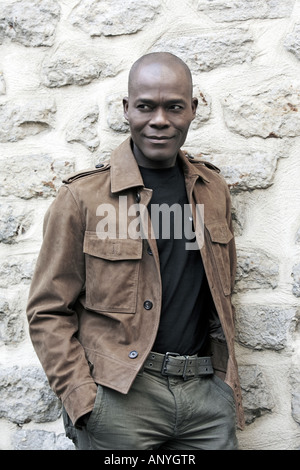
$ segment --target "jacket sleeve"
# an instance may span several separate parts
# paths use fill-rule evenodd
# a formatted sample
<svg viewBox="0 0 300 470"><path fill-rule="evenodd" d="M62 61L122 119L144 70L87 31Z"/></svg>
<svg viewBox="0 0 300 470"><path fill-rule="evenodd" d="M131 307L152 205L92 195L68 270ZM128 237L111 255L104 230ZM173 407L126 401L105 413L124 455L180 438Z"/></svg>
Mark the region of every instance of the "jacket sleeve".
<svg viewBox="0 0 300 470"><path fill-rule="evenodd" d="M68 187L63 186L48 210L44 220L43 241L30 289L27 310L30 336L34 347L47 376L51 387L61 400L74 425L79 417L92 410L96 395L97 387L91 375L88 363L83 349L76 336L78 327L78 319L74 307L80 293L84 289L85 277L85 266L83 248L84 227L80 215L79 209L73 196Z"/></svg>
<svg viewBox="0 0 300 470"><path fill-rule="evenodd" d="M232 292L235 284L236 274L237 264L236 247L233 227L232 214L232 206L230 193L228 187L227 188L226 194L227 200L227 220L228 226L233 236L232 240L229 243L230 266L231 280L231 284Z"/></svg>
<svg viewBox="0 0 300 470"><path fill-rule="evenodd" d="M231 285L231 292L233 292L236 278L237 262L236 246L234 232L233 228L232 213L232 206L230 192L228 187L226 184L226 200L227 214L226 214L228 226L233 236L229 243L229 261L230 265ZM232 302L231 303L233 319L235 319L235 308Z"/></svg>

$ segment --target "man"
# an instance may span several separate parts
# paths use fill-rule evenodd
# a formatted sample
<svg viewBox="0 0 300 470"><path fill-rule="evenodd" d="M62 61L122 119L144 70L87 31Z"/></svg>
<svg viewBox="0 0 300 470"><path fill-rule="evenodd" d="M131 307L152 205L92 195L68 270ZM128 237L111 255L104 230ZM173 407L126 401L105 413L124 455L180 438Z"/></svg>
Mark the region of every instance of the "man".
<svg viewBox="0 0 300 470"><path fill-rule="evenodd" d="M239 427L244 426L237 367L234 352L234 321L230 295L234 284L236 260L231 220L229 191L217 168L186 155L180 150L196 112L197 99L192 96L192 80L189 68L177 57L168 53L154 53L144 56L135 63L130 71L128 97L124 98L124 113L130 125L131 137L112 153L110 161L91 170L79 172L66 180L45 216L44 238L29 296L28 316L32 341L53 389L62 401L67 435L73 439L77 449L171 449L186 450L205 449L237 449L235 430L236 407Z"/></svg>

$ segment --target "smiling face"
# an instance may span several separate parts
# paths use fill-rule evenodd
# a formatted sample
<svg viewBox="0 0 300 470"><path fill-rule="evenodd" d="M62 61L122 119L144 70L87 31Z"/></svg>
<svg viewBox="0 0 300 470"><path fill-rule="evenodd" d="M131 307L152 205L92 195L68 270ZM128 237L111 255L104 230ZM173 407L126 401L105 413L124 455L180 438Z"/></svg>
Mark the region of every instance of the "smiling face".
<svg viewBox="0 0 300 470"><path fill-rule="evenodd" d="M139 165L150 168L163 168L170 167L175 164L178 151L185 141L191 121L194 119L197 106L197 99L192 98L192 81L187 67L177 58L168 54L160 53L147 56L131 71L129 82L129 97L123 99L124 115L128 120L134 145L134 155Z"/></svg>

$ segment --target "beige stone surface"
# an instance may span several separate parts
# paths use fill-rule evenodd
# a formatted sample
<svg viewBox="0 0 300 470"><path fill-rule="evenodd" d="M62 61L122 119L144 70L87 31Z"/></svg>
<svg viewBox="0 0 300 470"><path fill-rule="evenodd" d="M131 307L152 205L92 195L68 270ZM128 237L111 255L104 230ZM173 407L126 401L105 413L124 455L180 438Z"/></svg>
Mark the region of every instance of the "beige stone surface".
<svg viewBox="0 0 300 470"><path fill-rule="evenodd" d="M25 310L30 282L41 242L43 218L64 177L75 171L92 166L108 158L111 151L128 136L129 128L122 111L122 97L126 94L129 68L138 57L153 50L168 50L185 59L193 71L194 93L199 101L197 116L190 129L184 149L217 165L226 179L232 195L234 224L239 257L236 287L233 296L237 321L236 347L248 424L238 435L240 448L247 450L292 450L300 448L299 410L300 406L299 381L300 340L298 327L300 307L300 53L300 0L149 0L91 0L4 0L0 6L0 364L0 449L69 449L73 444L64 435L59 404L49 390L29 338Z"/></svg>

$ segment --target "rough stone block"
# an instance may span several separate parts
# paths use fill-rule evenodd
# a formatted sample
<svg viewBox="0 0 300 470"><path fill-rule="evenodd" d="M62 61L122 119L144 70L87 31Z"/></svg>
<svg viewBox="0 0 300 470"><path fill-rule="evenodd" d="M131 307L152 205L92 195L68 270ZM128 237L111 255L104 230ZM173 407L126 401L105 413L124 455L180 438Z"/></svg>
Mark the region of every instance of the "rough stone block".
<svg viewBox="0 0 300 470"><path fill-rule="evenodd" d="M290 381L292 388L292 416L295 421L299 424L300 424L300 367L297 365L293 365L290 376Z"/></svg>
<svg viewBox="0 0 300 470"><path fill-rule="evenodd" d="M296 23L292 32L288 33L285 40L284 45L287 50L295 55L298 60L300 60L300 23Z"/></svg>
<svg viewBox="0 0 300 470"><path fill-rule="evenodd" d="M0 142L16 142L30 136L38 134L53 127L56 110L55 102L51 101L35 101L33 97L29 102L8 102L0 104Z"/></svg>
<svg viewBox="0 0 300 470"><path fill-rule="evenodd" d="M197 98L198 100L198 105L195 119L192 121L191 126L191 130L195 130L199 129L202 125L210 119L212 102L210 95L209 95L205 92L201 90L199 86L195 86L193 92L193 96Z"/></svg>
<svg viewBox="0 0 300 470"><path fill-rule="evenodd" d="M92 108L84 113L81 112L80 116L74 117L73 121L68 126L66 132L66 140L71 143L72 142L77 142L83 144L88 150L92 151L96 150L100 143L96 125L98 121L99 114L99 110L98 106L93 106Z"/></svg>
<svg viewBox="0 0 300 470"><path fill-rule="evenodd" d="M291 16L295 0L234 0L236 1L228 0L220 0L216 1L208 0L199 0L197 3L197 10L202 13L202 12L209 16L214 22L223 22L242 21L252 19L283 18ZM194 8L195 3L191 0L190 3Z"/></svg>
<svg viewBox="0 0 300 470"><path fill-rule="evenodd" d="M293 286L292 290L293 294L297 297L300 297L300 263L293 266L292 276L293 278Z"/></svg>
<svg viewBox="0 0 300 470"><path fill-rule="evenodd" d="M21 256L8 257L0 262L0 279L1 287L5 288L22 283L25 284L29 284L32 278L36 261L36 257L30 256L21 255Z"/></svg>
<svg viewBox="0 0 300 470"><path fill-rule="evenodd" d="M295 307L289 307L266 305L240 305L236 307L236 340L244 346L258 350L267 349L279 350L283 349L287 346L289 335L295 330L297 313Z"/></svg>
<svg viewBox="0 0 300 470"><path fill-rule="evenodd" d="M245 420L246 424L250 424L258 417L260 417L267 413L271 412L275 405L273 398L270 392L269 392L267 384L261 371L258 366L250 364L246 366L239 366L239 373L242 392L243 404L245 412Z"/></svg>
<svg viewBox="0 0 300 470"><path fill-rule="evenodd" d="M246 221L247 194L246 192L242 193L234 193L231 195L232 207L231 211L233 224L233 230L236 237L241 236L243 233Z"/></svg>
<svg viewBox="0 0 300 470"><path fill-rule="evenodd" d="M274 83L273 86L264 89L256 90L256 92L238 92L234 94L229 94L223 101L223 107L225 123L231 131L240 134L245 137L259 136L264 138L273 137L277 138L288 137L295 137L300 135L300 85L284 83Z"/></svg>
<svg viewBox="0 0 300 470"><path fill-rule="evenodd" d="M255 249L238 249L237 254L238 262L236 280L235 291L241 291L251 289L261 289L276 288L278 284L279 268L279 262L261 249Z"/></svg>
<svg viewBox="0 0 300 470"><path fill-rule="evenodd" d="M162 51L166 51L174 54L178 56L187 63L192 72L196 73L208 71L223 66L230 66L247 62L251 62L254 57L253 42L253 38L247 29L241 28L225 28L221 30L201 31L197 33L188 35L184 34L178 36L178 33L171 36L165 36L154 44L149 52Z"/></svg>
<svg viewBox="0 0 300 470"><path fill-rule="evenodd" d="M0 95L5 95L6 93L6 85L4 77L2 72L0 72Z"/></svg>
<svg viewBox="0 0 300 470"><path fill-rule="evenodd" d="M132 34L143 29L148 23L152 22L159 13L161 8L161 3L157 0L139 0L138 4L133 0L126 0L126 2L121 2L117 0L108 0L104 1L98 0L81 0L73 9L69 17L70 23L88 33L91 37L100 36L115 36Z"/></svg>
<svg viewBox="0 0 300 470"><path fill-rule="evenodd" d="M61 186L63 178L74 171L74 163L62 160L55 160L52 156L42 154L40 155L32 155L9 157L2 165L2 171L0 175L0 196L8 196L13 195L25 199L29 199L35 197L40 197L45 198L55 196L58 189Z"/></svg>
<svg viewBox="0 0 300 470"><path fill-rule="evenodd" d="M277 162L280 155L276 152L267 151L256 148L249 147L247 150L240 150L236 148L232 152L222 151L212 151L206 154L202 153L197 155L199 157L209 161L217 166L221 171L232 193L257 189L266 189L272 185L277 167Z"/></svg>
<svg viewBox="0 0 300 470"><path fill-rule="evenodd" d="M22 0L9 4L2 3L0 7L0 45L7 39L27 46L52 46L55 39L56 29L60 16L60 8L57 0Z"/></svg>
<svg viewBox="0 0 300 470"><path fill-rule="evenodd" d="M24 325L25 313L24 316L22 310L20 307L19 302L14 302L14 304L8 301L9 300L2 296L0 298L0 344L11 345L18 345L24 339L25 333L24 329Z"/></svg>
<svg viewBox="0 0 300 470"><path fill-rule="evenodd" d="M61 414L61 403L50 388L43 370L37 367L22 367L14 366L10 367L0 368L0 387L1 391L0 400L0 417L5 418L17 424L23 424L32 421L39 423L53 421L57 420Z"/></svg>
<svg viewBox="0 0 300 470"><path fill-rule="evenodd" d="M125 133L129 132L129 125L127 120L125 119L124 114L122 100L128 94L124 92L123 94L118 93L109 95L106 99L107 117L107 123L110 128L115 131L121 133Z"/></svg>
<svg viewBox="0 0 300 470"><path fill-rule="evenodd" d="M66 437L65 434L56 434L52 432L40 430L26 430L22 429L17 431L13 436L13 446L14 450L76 450L71 440Z"/></svg>
<svg viewBox="0 0 300 470"><path fill-rule="evenodd" d="M78 46L74 49L74 44L65 43L57 48L55 52L47 55L43 62L41 70L41 81L43 85L50 88L67 86L68 85L75 85L82 86L90 83L94 80L115 76L119 71L118 67L114 67L113 63L105 62L96 49L91 48L89 49Z"/></svg>
<svg viewBox="0 0 300 470"><path fill-rule="evenodd" d="M5 243L9 244L17 242L19 237L26 232L32 223L33 215L33 211L17 206L13 206L10 204L0 204L0 243Z"/></svg>

